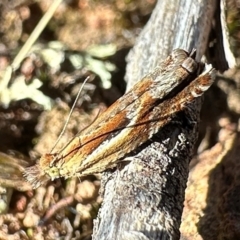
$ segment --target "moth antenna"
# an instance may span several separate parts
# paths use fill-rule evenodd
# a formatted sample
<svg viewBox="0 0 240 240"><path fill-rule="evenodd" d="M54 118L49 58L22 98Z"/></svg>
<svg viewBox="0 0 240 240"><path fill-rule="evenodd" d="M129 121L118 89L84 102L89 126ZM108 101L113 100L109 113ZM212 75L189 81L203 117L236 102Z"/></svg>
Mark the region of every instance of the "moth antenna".
<svg viewBox="0 0 240 240"><path fill-rule="evenodd" d="M101 109L99 109L97 114L90 124L82 129L78 131L78 132L73 138L80 134L80 133L86 129L94 123L98 117L101 111Z"/></svg>
<svg viewBox="0 0 240 240"><path fill-rule="evenodd" d="M100 110L99 110L96 116L92 122L90 124L79 131L78 132L78 133L73 136L69 141L59 152L60 154L73 140L73 139L83 131L93 124L96 120L98 117L100 113Z"/></svg>
<svg viewBox="0 0 240 240"><path fill-rule="evenodd" d="M84 81L81 87L78 92L78 93L72 106L69 114L62 130L58 137L58 138L52 148L50 152L51 154L59 142L61 138L65 132L71 116L72 116L72 114L77 102L82 91L84 86L89 79L90 77L88 76Z"/></svg>

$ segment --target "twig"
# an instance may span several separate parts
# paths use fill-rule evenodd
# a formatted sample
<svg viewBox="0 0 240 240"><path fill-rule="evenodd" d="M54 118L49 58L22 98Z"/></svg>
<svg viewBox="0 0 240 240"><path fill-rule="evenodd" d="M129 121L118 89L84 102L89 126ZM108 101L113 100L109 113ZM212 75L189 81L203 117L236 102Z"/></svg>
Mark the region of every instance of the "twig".
<svg viewBox="0 0 240 240"><path fill-rule="evenodd" d="M47 24L52 17L57 8L63 0L54 0L53 2L47 11L37 25L17 55L10 66L7 67L4 76L0 85L0 92L6 88L7 87L12 75L12 72L18 69L23 59L25 58L32 46L40 35Z"/></svg>

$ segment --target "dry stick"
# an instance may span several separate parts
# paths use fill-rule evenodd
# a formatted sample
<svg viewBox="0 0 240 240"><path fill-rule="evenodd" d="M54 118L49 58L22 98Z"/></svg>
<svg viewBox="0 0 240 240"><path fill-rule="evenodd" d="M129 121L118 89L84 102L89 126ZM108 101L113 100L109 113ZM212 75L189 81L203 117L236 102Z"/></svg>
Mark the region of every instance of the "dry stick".
<svg viewBox="0 0 240 240"><path fill-rule="evenodd" d="M74 202L74 196L72 195L61 199L55 204L49 208L43 218L40 220L39 225L40 226L44 225L58 210L68 206Z"/></svg>
<svg viewBox="0 0 240 240"><path fill-rule="evenodd" d="M130 163L114 172L104 173L102 177L102 187L103 203L94 224L93 239L113 239L117 240L124 239L169 239L176 240L180 238L179 229L183 207L184 195L188 174L188 166L197 137L201 98L180 115L171 123L146 145L134 155ZM183 0L179 1L173 0L158 0L150 19L140 35L138 40L128 57L128 61L126 78L128 82L128 89L150 71L175 48L184 48L190 52L193 48L197 48L197 60L200 60L205 51L217 0L207 0L193 1Z"/></svg>

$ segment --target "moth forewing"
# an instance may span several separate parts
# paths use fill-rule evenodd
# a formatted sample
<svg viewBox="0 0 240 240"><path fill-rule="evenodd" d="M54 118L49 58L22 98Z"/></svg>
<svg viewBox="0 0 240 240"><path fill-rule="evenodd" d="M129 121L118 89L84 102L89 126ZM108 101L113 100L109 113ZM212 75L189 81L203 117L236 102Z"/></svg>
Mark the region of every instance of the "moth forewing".
<svg viewBox="0 0 240 240"><path fill-rule="evenodd" d="M36 187L48 178L53 179L63 177L81 176L101 172L116 165L118 161L131 152L136 149L158 132L172 120L178 112L182 111L196 98L200 96L209 88L213 81L214 77L214 69L208 64L203 72L201 66L198 62L194 60L194 54L190 55L182 49L176 49L169 57L158 66L155 70L133 86L131 90L124 95L99 116L93 123L78 136L71 140L63 150L58 153L44 155L35 166L26 169L25 173L26 179Z"/></svg>

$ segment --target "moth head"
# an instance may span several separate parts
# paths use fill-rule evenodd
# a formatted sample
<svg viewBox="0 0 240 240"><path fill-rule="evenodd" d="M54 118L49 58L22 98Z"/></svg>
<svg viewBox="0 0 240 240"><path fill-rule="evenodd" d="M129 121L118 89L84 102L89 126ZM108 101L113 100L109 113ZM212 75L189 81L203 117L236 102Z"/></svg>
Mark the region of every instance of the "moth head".
<svg viewBox="0 0 240 240"><path fill-rule="evenodd" d="M55 166L50 163L55 159L55 154L46 154L42 156L38 162L38 163L31 167L26 168L23 174L27 181L32 185L34 189L39 187L42 184L51 179L52 180L53 180L60 177L59 173L59 169Z"/></svg>

